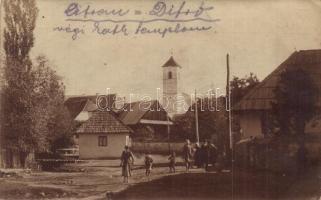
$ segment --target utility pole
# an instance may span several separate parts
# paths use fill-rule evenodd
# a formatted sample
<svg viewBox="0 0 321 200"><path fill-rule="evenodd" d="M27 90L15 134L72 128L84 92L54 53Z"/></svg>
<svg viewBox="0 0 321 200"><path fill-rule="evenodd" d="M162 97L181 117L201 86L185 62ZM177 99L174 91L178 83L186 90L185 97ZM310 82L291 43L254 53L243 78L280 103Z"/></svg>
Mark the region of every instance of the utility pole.
<svg viewBox="0 0 321 200"><path fill-rule="evenodd" d="M233 137L232 132L231 115L231 106L230 89L230 75L229 58L229 54L226 55L227 69L227 76L226 91L226 95L228 112L228 116L227 120L229 135L229 147L232 152L233 150Z"/></svg>
<svg viewBox="0 0 321 200"><path fill-rule="evenodd" d="M195 118L196 132L196 138L198 144L199 142L199 134L198 119L198 112L197 99L196 88L195 91Z"/></svg>
<svg viewBox="0 0 321 200"><path fill-rule="evenodd" d="M3 2L5 0L0 0L0 74L0 87L2 87L4 82L3 78L4 74L3 75L4 71L5 55L3 43L4 43L4 38L3 34L4 34L3 20L3 11L4 13Z"/></svg>
<svg viewBox="0 0 321 200"><path fill-rule="evenodd" d="M5 0L0 0L0 87L2 88L4 84L4 71L5 65L4 67L5 62L5 58L3 46L3 33L4 29L2 21L3 21L3 11L4 13L3 5L3 1ZM5 167L6 162L3 162L3 160L2 156L4 152L2 147L4 142L3 139L3 134L4 133L0 132L0 168L3 167ZM0 128L2 129L2 124L0 124ZM4 108L0 108L1 110ZM2 106L1 104L0 107ZM1 113L0 115L2 115Z"/></svg>
<svg viewBox="0 0 321 200"><path fill-rule="evenodd" d="M171 152L170 143L170 122L168 114L166 114L167 116L167 130L168 138L168 142L169 154Z"/></svg>
<svg viewBox="0 0 321 200"><path fill-rule="evenodd" d="M227 72L227 76L226 91L227 108L228 115L227 120L229 135L229 146L228 157L231 161L231 166L232 180L232 199L234 199L234 159L233 140L232 127L232 123L231 110L232 112L231 103L231 99L230 94L231 96L230 85L230 73L229 58L229 54L226 55Z"/></svg>

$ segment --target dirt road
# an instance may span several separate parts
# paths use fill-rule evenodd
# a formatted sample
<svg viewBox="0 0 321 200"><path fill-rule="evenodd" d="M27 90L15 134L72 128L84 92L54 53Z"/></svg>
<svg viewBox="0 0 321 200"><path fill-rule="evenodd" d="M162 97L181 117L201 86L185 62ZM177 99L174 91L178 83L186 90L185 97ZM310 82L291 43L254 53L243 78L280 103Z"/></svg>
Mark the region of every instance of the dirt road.
<svg viewBox="0 0 321 200"><path fill-rule="evenodd" d="M297 177L281 174L277 174L266 172L259 172L251 173L238 170L234 172L233 180L231 172L221 173L210 172L206 173L201 169L194 169L189 173L185 173L184 167L177 167L177 174L168 174L168 167L155 167L152 172L152 176L148 180L145 176L144 170L139 162L135 167L129 184L123 184L120 173L119 160L113 161L90 161L80 164L67 166L68 172L34 172L30 173L20 172L17 177L12 177L0 178L0 198L5 199L106 199L106 192L113 193L113 199L233 199L298 199L303 200L318 199L320 190L320 182L318 169L313 170L301 177Z"/></svg>
<svg viewBox="0 0 321 200"><path fill-rule="evenodd" d="M104 198L107 191L118 192L125 189L130 186L140 183L159 178L168 175L168 167L158 167L153 170L153 173L149 180L145 176L145 172L142 166L142 161L137 161L132 174L129 184L122 184L121 170L118 160L92 160L84 163L70 164L65 167L66 172L36 172L26 173L22 170L10 170L17 172L17 176L8 177L4 178L0 178L0 198L11 199L41 199L45 198L74 199L99 199ZM177 175L185 170L181 167L178 167Z"/></svg>

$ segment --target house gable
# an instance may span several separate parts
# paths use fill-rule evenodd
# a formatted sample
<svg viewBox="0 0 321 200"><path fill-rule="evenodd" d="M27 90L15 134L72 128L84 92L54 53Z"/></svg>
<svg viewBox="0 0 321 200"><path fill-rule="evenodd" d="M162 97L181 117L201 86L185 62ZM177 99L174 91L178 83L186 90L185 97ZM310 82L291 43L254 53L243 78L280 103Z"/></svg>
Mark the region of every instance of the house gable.
<svg viewBox="0 0 321 200"><path fill-rule="evenodd" d="M120 119L121 119L124 124L129 125L134 125L138 124L143 120L149 120L152 124L153 120L155 123L159 121L163 121L164 123L168 121L167 114L167 112L165 111L157 100L152 100L154 101L144 102L135 102L126 104L124 110L120 113L119 118Z"/></svg>
<svg viewBox="0 0 321 200"><path fill-rule="evenodd" d="M305 71L309 74L316 85L321 92L321 49L316 50L305 50L297 51L292 54L280 65L260 83L255 87L246 95L242 99L238 104L233 107L234 111L259 110L267 110L271 109L271 102L275 101L274 89L275 89L277 85L280 78L281 73L287 70L301 69ZM319 102L321 107L320 100Z"/></svg>
<svg viewBox="0 0 321 200"><path fill-rule="evenodd" d="M93 112L91 117L84 123L78 128L76 132L80 134L83 133L88 133L92 134L99 133L128 133L132 132L132 130L115 117L112 111L102 111L96 110L98 111Z"/></svg>

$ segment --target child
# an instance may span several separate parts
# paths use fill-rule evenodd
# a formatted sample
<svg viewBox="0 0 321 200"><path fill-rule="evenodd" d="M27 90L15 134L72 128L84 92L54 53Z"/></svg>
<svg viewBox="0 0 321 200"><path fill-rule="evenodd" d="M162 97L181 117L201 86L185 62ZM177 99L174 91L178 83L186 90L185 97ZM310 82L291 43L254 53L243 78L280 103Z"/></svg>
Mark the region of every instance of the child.
<svg viewBox="0 0 321 200"><path fill-rule="evenodd" d="M151 155L147 154L145 157L145 162L146 176L148 176L149 178L152 169L153 159L152 160Z"/></svg>
<svg viewBox="0 0 321 200"><path fill-rule="evenodd" d="M170 173L175 173L176 172L175 168L176 160L176 155L174 151L172 152L171 153L171 154L168 159L169 161L169 165Z"/></svg>

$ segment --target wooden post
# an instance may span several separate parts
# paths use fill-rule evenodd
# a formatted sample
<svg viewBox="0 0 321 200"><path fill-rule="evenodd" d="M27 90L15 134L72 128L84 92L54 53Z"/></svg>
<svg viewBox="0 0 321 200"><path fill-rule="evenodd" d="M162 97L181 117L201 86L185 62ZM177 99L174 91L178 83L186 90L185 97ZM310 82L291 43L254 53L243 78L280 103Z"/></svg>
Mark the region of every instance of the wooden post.
<svg viewBox="0 0 321 200"><path fill-rule="evenodd" d="M229 135L229 147L232 152L233 148L233 140L231 119L231 107L230 90L230 74L229 59L229 55L228 53L226 57L227 67L227 76L226 91L227 107L228 115L227 120Z"/></svg>
<svg viewBox="0 0 321 200"><path fill-rule="evenodd" d="M169 118L167 114L166 113L167 117L167 123L168 121L167 127L168 141L169 154L171 152L170 143L170 131Z"/></svg>
<svg viewBox="0 0 321 200"><path fill-rule="evenodd" d="M3 5L3 0L0 0L0 86L3 86L4 82L4 66L5 60L1 60L5 57L2 53L4 53L3 48L3 34L2 17L2 13L4 12ZM3 145L4 143L3 138L5 138L1 136L4 134L0 131L0 168L4 167L6 162L5 159L6 157L4 153L3 152ZM3 124L0 124L0 128L2 129ZM0 113L0 117L2 117L2 113ZM2 105L1 103L0 108ZM1 110L3 110L2 107Z"/></svg>
<svg viewBox="0 0 321 200"><path fill-rule="evenodd" d="M197 104L198 106L197 102L196 89L195 90L195 118L196 132L196 142L199 143L199 134L198 119L198 108Z"/></svg>
<svg viewBox="0 0 321 200"><path fill-rule="evenodd" d="M229 135L229 149L227 155L228 159L231 161L231 165L232 181L231 179L232 185L232 199L234 199L234 158L233 141L232 126L231 109L232 111L231 105L231 101L230 94L231 96L230 87L230 73L229 58L229 54L226 55L227 69L227 75L226 92L227 108L228 115L227 120Z"/></svg>

